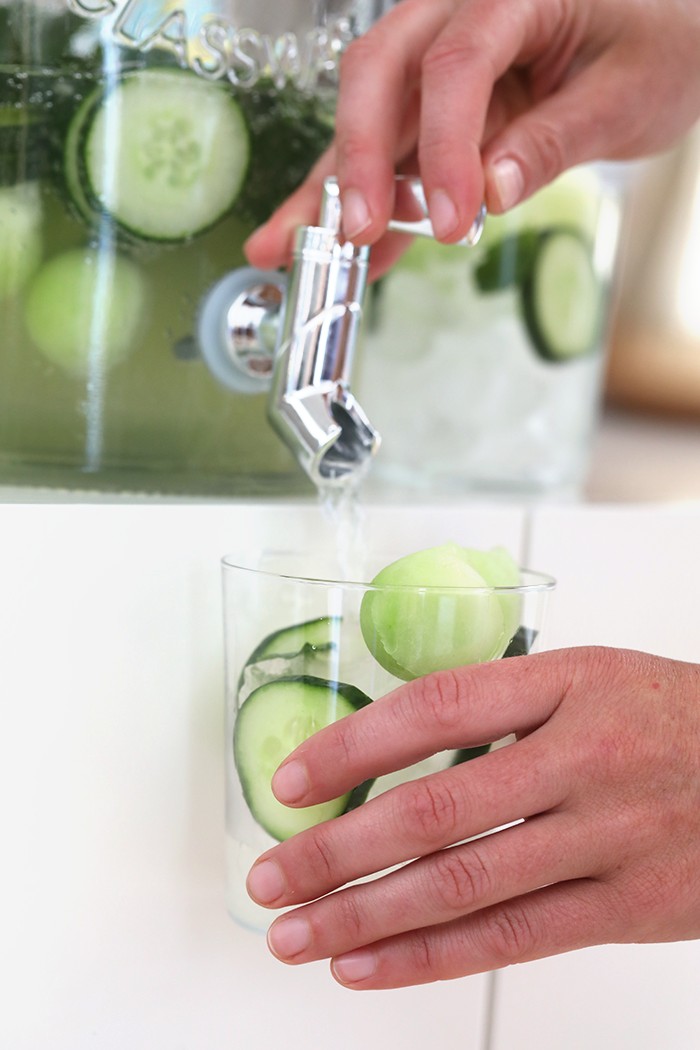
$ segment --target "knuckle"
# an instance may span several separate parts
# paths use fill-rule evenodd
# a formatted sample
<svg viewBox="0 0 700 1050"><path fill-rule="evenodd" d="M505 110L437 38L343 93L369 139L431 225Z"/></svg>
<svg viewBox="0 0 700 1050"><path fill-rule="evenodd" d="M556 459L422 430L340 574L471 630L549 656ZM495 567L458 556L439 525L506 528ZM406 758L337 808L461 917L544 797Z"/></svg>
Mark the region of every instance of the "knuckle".
<svg viewBox="0 0 700 1050"><path fill-rule="evenodd" d="M497 967L507 966L519 962L525 961L533 955L536 944L536 938L525 908L519 903L512 902L495 910L484 919L484 937L490 957L494 959Z"/></svg>
<svg viewBox="0 0 700 1050"><path fill-rule="evenodd" d="M457 831L459 812L459 806L450 786L444 784L439 776L425 777L408 786L407 797L403 800L402 809L408 833L415 843L416 837L423 845L434 848L438 843L452 841Z"/></svg>
<svg viewBox="0 0 700 1050"><path fill-rule="evenodd" d="M350 129L346 127L343 136L339 135L336 140L336 154L338 166L344 168L351 168L358 165L368 153L368 142L361 128Z"/></svg>
<svg viewBox="0 0 700 1050"><path fill-rule="evenodd" d="M363 913L351 889L337 894L333 897L334 916L333 921L334 927L342 929L347 937L354 943L361 943L365 926Z"/></svg>
<svg viewBox="0 0 700 1050"><path fill-rule="evenodd" d="M337 764L335 768L345 770L352 767L357 761L358 756L362 754L362 745L358 738L357 725L351 717L345 717L340 719L330 727L334 749L337 753L336 758Z"/></svg>
<svg viewBox="0 0 700 1050"><path fill-rule="evenodd" d="M342 53L340 57L340 74L341 80L358 76L365 76L367 68L372 68L379 58L379 41L376 33L367 33L352 40Z"/></svg>
<svg viewBox="0 0 700 1050"><path fill-rule="evenodd" d="M433 979L433 972L435 960L428 930L415 930L408 938L411 966L411 970L416 976L419 981L426 978Z"/></svg>
<svg viewBox="0 0 700 1050"><path fill-rule="evenodd" d="M303 838L301 863L304 871L315 874L326 882L332 882L337 867L336 862L335 850L331 842L331 837L325 825L321 824L309 831Z"/></svg>
<svg viewBox="0 0 700 1050"><path fill-rule="evenodd" d="M464 720L464 707L461 695L459 678L454 671L443 671L422 679L419 693L415 693L414 702L418 714L426 724L432 726L436 725L449 732L461 727Z"/></svg>
<svg viewBox="0 0 700 1050"><path fill-rule="evenodd" d="M437 83L449 82L463 73L464 69L475 64L481 67L485 64L484 54L478 50L470 47L462 41L458 42L443 35L431 45L424 54L421 65L422 77L424 82L432 80Z"/></svg>
<svg viewBox="0 0 700 1050"><path fill-rule="evenodd" d="M490 894L491 878L489 870L478 850L471 847L468 852L462 849L447 850L435 856L434 875L434 890L441 904L450 912L458 912L463 913L483 904Z"/></svg>
<svg viewBox="0 0 700 1050"><path fill-rule="evenodd" d="M555 127L544 121L540 120L535 127L530 130L529 145L537 167L536 183L539 185L550 182L566 168L569 150L561 128Z"/></svg>

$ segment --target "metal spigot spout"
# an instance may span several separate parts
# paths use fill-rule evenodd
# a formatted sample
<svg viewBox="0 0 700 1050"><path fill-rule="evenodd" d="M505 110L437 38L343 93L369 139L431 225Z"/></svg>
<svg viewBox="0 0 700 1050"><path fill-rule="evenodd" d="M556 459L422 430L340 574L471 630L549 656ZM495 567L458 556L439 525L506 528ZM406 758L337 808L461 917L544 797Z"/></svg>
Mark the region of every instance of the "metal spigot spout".
<svg viewBox="0 0 700 1050"><path fill-rule="evenodd" d="M301 228L297 233L290 284L287 292L284 318L274 364L268 415L271 423L317 486L338 486L358 481L365 474L381 440L350 390L353 359L362 314L369 250L339 240L339 229L326 193L321 217L328 225Z"/></svg>
<svg viewBox="0 0 700 1050"><path fill-rule="evenodd" d="M370 249L341 240L342 211L337 179L327 178L324 185L318 226L303 227L297 232L291 281L288 291L283 327L275 360L268 412L270 421L317 486L343 484L363 476L381 440L349 389L353 356L362 314ZM395 211L388 228L423 236L433 236L422 184L416 177L398 175L395 186ZM482 207L463 243L474 245L479 240L483 227L486 209Z"/></svg>

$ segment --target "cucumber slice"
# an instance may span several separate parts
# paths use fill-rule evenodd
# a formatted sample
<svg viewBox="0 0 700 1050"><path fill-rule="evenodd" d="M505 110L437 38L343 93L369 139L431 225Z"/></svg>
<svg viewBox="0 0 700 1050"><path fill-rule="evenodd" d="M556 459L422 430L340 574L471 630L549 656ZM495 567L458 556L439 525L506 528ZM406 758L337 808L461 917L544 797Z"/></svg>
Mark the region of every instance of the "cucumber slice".
<svg viewBox="0 0 700 1050"><path fill-rule="evenodd" d="M38 349L53 363L70 373L82 376L97 369L106 370L124 359L135 346L145 311L145 294L142 274L134 264L125 258L93 250L74 249L53 258L41 267L30 284L25 303L25 321L30 335Z"/></svg>
<svg viewBox="0 0 700 1050"><path fill-rule="evenodd" d="M487 753L491 749L491 744L486 744L467 748L459 749L454 754L450 765L455 766Z"/></svg>
<svg viewBox="0 0 700 1050"><path fill-rule="evenodd" d="M250 148L247 128L240 107L225 86L173 69L148 69L130 73L106 93L83 135L76 133L82 142L80 169L84 171L89 191L99 204L121 227L142 238L161 241L178 241L193 237L211 227L232 208L241 188L249 160Z"/></svg>
<svg viewBox="0 0 700 1050"><path fill-rule="evenodd" d="M0 301L17 295L25 286L39 264L42 251L42 209L39 185L32 182L9 187L0 188Z"/></svg>
<svg viewBox="0 0 700 1050"><path fill-rule="evenodd" d="M238 684L238 697L239 703L255 688L275 678L293 676L310 676L331 677L331 655L337 652L341 617L324 616L272 632L255 648L242 669Z"/></svg>
<svg viewBox="0 0 700 1050"><path fill-rule="evenodd" d="M526 655L530 652L538 632L537 630L526 626L519 626L508 646L503 654L503 658Z"/></svg>
<svg viewBox="0 0 700 1050"><path fill-rule="evenodd" d="M304 649L326 651L337 646L337 641L341 618L333 616L323 616L272 632L256 647L246 663L250 664L274 656L297 654Z"/></svg>
<svg viewBox="0 0 700 1050"><path fill-rule="evenodd" d="M255 820L273 837L281 841L320 822L336 817L364 802L371 786L369 781L337 799L300 809L292 809L279 802L272 793L271 782L273 774L282 761L301 743L320 729L371 703L370 698L353 686L310 676L277 678L261 686L250 694L239 709L234 730L233 743L234 758L244 797Z"/></svg>
<svg viewBox="0 0 700 1050"><path fill-rule="evenodd" d="M489 246L478 265L474 269L474 279L479 290L483 292L493 292L521 285L529 275L541 236L536 230L525 230L519 233L507 236Z"/></svg>
<svg viewBox="0 0 700 1050"><path fill-rule="evenodd" d="M544 232L540 236L528 275L521 288L521 302L524 321L533 345L540 355L548 361L558 363L571 361L594 350L600 340L603 316L603 285L594 272L591 247L577 230L558 229Z"/></svg>
<svg viewBox="0 0 700 1050"><path fill-rule="evenodd" d="M65 138L63 154L63 177L69 200L79 218L92 225L98 216L99 212L95 201L91 200L86 188L86 182L82 169L81 152L86 130L90 125L96 111L102 103L104 96L103 88L97 88L84 98L75 113L68 127Z"/></svg>

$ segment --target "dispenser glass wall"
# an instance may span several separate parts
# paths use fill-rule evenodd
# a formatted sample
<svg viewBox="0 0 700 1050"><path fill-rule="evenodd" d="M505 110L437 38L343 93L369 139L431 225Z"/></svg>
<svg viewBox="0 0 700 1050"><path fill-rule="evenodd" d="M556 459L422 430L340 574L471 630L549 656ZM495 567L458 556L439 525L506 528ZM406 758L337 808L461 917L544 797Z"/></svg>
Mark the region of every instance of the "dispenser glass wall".
<svg viewBox="0 0 700 1050"><path fill-rule="evenodd" d="M366 308L362 353L354 387L384 442L374 470L380 484L429 493L576 494L583 481L599 406L608 324L608 304L618 236L620 193L608 174L584 167L568 173L505 216L487 216L482 236L475 247L446 246L429 239L417 239L397 265L374 286Z"/></svg>
<svg viewBox="0 0 700 1050"><path fill-rule="evenodd" d="M282 493L310 488L302 470L266 421L266 394L235 393L223 386L206 366L195 338L198 312L209 289L228 272L244 264L243 241L297 185L331 137L339 56L349 41L364 30L382 5L342 0L321 4L224 0L52 0L0 3L0 481L11 483L203 493Z"/></svg>

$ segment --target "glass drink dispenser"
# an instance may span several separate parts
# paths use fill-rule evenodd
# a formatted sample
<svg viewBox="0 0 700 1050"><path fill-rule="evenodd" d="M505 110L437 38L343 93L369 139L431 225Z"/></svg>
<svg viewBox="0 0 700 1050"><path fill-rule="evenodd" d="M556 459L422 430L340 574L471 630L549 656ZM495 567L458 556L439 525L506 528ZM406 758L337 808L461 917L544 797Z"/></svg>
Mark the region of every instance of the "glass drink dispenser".
<svg viewBox="0 0 700 1050"><path fill-rule="evenodd" d="M224 275L245 264L242 243L299 182L331 138L339 58L350 40L364 31L384 5L364 0L0 0L0 484L199 494L284 494L311 489L293 454L268 424L265 392L235 392L221 383L202 357L196 336L198 313L209 292Z"/></svg>

